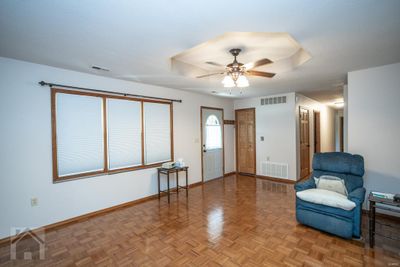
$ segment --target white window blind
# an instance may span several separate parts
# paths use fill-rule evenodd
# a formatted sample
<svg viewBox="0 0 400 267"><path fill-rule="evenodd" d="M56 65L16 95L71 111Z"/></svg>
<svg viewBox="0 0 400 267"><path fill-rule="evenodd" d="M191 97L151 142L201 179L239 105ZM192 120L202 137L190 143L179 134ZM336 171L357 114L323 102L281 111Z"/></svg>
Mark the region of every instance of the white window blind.
<svg viewBox="0 0 400 267"><path fill-rule="evenodd" d="M144 125L145 129L144 133L145 145L145 164L149 164L172 160L171 159L171 137L170 108L169 104L146 102L144 104Z"/></svg>
<svg viewBox="0 0 400 267"><path fill-rule="evenodd" d="M104 146L103 123L103 105L102 98L97 97L58 93L56 96L56 120L57 164L59 177L81 173L100 171L104 169Z"/></svg>
<svg viewBox="0 0 400 267"><path fill-rule="evenodd" d="M141 102L137 101L114 99L107 99L107 122L108 156L109 168L110 170L130 167L137 166L142 164L141 137Z"/></svg>

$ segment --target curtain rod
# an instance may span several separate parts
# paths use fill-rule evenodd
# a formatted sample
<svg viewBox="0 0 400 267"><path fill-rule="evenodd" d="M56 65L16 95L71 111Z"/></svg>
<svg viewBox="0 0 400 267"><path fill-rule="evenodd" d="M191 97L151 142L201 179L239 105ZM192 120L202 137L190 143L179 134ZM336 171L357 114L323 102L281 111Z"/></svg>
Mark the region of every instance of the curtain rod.
<svg viewBox="0 0 400 267"><path fill-rule="evenodd" d="M150 99L160 100L183 103L182 102L182 100L178 99L172 99L157 97L147 96L143 95L139 95L127 93L116 92L103 90L97 89L88 88L72 86L59 84L49 83L44 81L40 81L39 84L42 86L56 87L71 88L69 89L82 90L95 92L104 93L126 96L131 97L136 97Z"/></svg>

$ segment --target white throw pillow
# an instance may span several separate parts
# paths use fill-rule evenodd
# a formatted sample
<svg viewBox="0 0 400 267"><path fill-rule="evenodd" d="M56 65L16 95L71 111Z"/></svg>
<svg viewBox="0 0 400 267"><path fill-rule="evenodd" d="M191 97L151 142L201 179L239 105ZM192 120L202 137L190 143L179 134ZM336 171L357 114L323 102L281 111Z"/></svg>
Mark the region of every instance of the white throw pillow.
<svg viewBox="0 0 400 267"><path fill-rule="evenodd" d="M342 194L343 195L347 196L348 194L345 184L344 180L338 177L326 175L323 175L318 178L314 176L315 185L316 183L316 188L320 189L324 189Z"/></svg>
<svg viewBox="0 0 400 267"><path fill-rule="evenodd" d="M297 197L304 201L323 205L350 211L355 208L356 204L353 202L347 199L347 197L342 194L328 190L322 189L310 189L302 191L296 193Z"/></svg>

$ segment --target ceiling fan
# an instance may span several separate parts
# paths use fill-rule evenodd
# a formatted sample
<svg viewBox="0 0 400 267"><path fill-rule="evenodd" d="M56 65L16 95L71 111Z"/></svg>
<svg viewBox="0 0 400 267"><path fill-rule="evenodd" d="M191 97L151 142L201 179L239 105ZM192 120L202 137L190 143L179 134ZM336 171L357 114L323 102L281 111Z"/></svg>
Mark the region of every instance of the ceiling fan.
<svg viewBox="0 0 400 267"><path fill-rule="evenodd" d="M207 64L220 67L224 67L226 69L222 72L221 70L220 72L197 76L197 78L202 78L217 75L226 74L222 81L224 87L248 87L249 83L246 76L258 76L262 77L271 78L275 76L275 73L263 72L261 71L251 70L257 67L273 63L272 61L266 58L261 59L250 63L244 64L237 61L237 57L241 51L241 49L235 48L228 51L234 56L234 61L231 63L225 66L215 62L206 62Z"/></svg>

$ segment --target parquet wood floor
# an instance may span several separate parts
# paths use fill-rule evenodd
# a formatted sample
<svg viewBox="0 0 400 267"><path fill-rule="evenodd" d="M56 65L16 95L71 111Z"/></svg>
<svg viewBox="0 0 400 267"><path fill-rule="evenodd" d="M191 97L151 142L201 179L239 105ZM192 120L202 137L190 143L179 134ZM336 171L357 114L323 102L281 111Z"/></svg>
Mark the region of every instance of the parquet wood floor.
<svg viewBox="0 0 400 267"><path fill-rule="evenodd" d="M243 176L231 176L226 178L213 181L190 190L188 200L183 194L177 199L176 195L172 195L170 206L165 197L160 200L153 200L76 223L46 233L46 243L45 260L38 260L37 253L33 255L34 260L18 260L10 261L10 249L8 245L0 248L0 262L2 266L188 266L400 266L400 245L386 243L378 238L375 249L369 249L368 245L361 242L349 241L298 224L295 219L295 203L293 185L282 184ZM19 243L17 257L22 259L24 251L28 251L35 243L27 238Z"/></svg>

